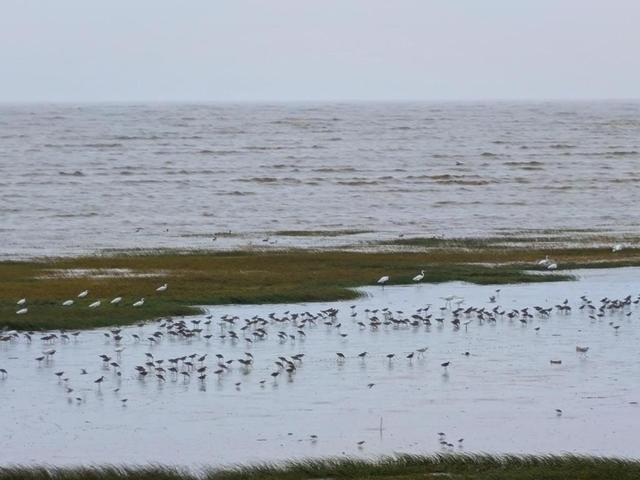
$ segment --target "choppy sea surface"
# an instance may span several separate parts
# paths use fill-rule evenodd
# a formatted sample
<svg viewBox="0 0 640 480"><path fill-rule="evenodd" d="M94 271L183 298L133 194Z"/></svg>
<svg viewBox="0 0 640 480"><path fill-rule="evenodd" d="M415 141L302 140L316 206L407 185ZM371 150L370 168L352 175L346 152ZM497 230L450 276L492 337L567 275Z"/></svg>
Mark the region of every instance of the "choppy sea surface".
<svg viewBox="0 0 640 480"><path fill-rule="evenodd" d="M0 375L0 448L3 464L85 465L95 463L215 465L346 454L364 456L393 453L474 452L523 453L572 453L640 457L637 434L640 403L638 268L578 270L579 281L479 287L459 282L364 289L368 295L354 302L210 307L210 325L205 315L185 318L183 328L164 320L116 330L108 329L61 334L47 342L47 332L32 334L31 341L22 333L4 332L0 341L0 366L8 373ZM78 303L68 308L89 308Z"/></svg>
<svg viewBox="0 0 640 480"><path fill-rule="evenodd" d="M315 246L352 244L406 235L486 236L522 230L547 229L602 231L619 236L638 230L640 210L634 208L640 198L640 102L544 103L337 104L181 105L0 105L0 257L10 258L87 253L105 249L174 247L185 248L232 248L253 245ZM281 237L274 232L283 231L365 231L356 235Z"/></svg>

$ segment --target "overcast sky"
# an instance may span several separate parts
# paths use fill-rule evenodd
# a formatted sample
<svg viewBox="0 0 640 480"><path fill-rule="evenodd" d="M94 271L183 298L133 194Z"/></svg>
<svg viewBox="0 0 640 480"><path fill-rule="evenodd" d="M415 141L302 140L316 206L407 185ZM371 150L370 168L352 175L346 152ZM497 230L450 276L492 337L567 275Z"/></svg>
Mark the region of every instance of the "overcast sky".
<svg viewBox="0 0 640 480"><path fill-rule="evenodd" d="M640 0L167 0L2 0L0 4L0 101L103 101L392 100L640 98Z"/></svg>

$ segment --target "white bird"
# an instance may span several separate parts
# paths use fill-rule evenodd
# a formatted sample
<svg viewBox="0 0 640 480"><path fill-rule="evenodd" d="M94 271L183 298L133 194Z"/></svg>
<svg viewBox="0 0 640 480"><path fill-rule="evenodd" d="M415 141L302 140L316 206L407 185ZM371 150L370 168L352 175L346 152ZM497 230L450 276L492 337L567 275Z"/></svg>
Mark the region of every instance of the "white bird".
<svg viewBox="0 0 640 480"><path fill-rule="evenodd" d="M89 290L86 290L82 291L79 295L78 293L78 298L83 298L87 296L89 292L87 291Z"/></svg>
<svg viewBox="0 0 640 480"><path fill-rule="evenodd" d="M157 293L158 292L162 292L167 290L168 286L166 283L156 288Z"/></svg>
<svg viewBox="0 0 640 480"><path fill-rule="evenodd" d="M557 263L552 263L548 265L547 266L547 270L556 270L558 267Z"/></svg>
<svg viewBox="0 0 640 480"><path fill-rule="evenodd" d="M623 246L622 244L617 244L612 247L612 252L617 252L622 251L624 247Z"/></svg>
<svg viewBox="0 0 640 480"><path fill-rule="evenodd" d="M118 304L122 301L122 297L119 296L114 298L110 301L110 304L114 304L114 305Z"/></svg>
<svg viewBox="0 0 640 480"><path fill-rule="evenodd" d="M548 256L545 256L545 259L543 259L537 262L538 265L544 266L548 266L551 262L551 261Z"/></svg>
<svg viewBox="0 0 640 480"><path fill-rule="evenodd" d="M20 299L17 303L17 305L23 306L22 305L26 304L26 298L24 298Z"/></svg>
<svg viewBox="0 0 640 480"><path fill-rule="evenodd" d="M73 305L74 301L70 299L68 300L67 300L63 302L62 303L63 306L69 306Z"/></svg>
<svg viewBox="0 0 640 480"><path fill-rule="evenodd" d="M100 306L101 305L101 301L96 301L92 303L89 306L89 308L96 308Z"/></svg>
<svg viewBox="0 0 640 480"><path fill-rule="evenodd" d="M424 277L424 270L421 270L421 273L415 276L412 280L415 282L421 282Z"/></svg>
<svg viewBox="0 0 640 480"><path fill-rule="evenodd" d="M25 314L29 311L28 310L27 308L23 308L16 311L16 314L20 315Z"/></svg>
<svg viewBox="0 0 640 480"><path fill-rule="evenodd" d="M141 299L137 301L134 303L133 304L134 307L139 307L143 305L144 303L144 298L141 298Z"/></svg>
<svg viewBox="0 0 640 480"><path fill-rule="evenodd" d="M377 283L383 285L387 282L388 282L390 277L388 276L382 276L382 277L378 279Z"/></svg>

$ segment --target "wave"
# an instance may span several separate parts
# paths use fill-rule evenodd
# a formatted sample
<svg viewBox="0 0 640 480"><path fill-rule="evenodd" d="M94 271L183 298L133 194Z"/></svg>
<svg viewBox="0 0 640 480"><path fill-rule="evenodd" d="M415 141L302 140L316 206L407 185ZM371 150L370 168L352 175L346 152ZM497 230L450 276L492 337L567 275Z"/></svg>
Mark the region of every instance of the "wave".
<svg viewBox="0 0 640 480"><path fill-rule="evenodd" d="M353 180L349 181L340 181L336 182L337 184L347 186L364 186L379 185L383 182L374 181L362 180Z"/></svg>
<svg viewBox="0 0 640 480"><path fill-rule="evenodd" d="M225 196L247 196L256 195L256 193L254 192L245 192L239 191L235 190L237 191L226 192L222 192L218 193L218 195Z"/></svg>
<svg viewBox="0 0 640 480"><path fill-rule="evenodd" d="M135 136L121 135L118 135L111 137L115 140L121 141L142 140L160 140L166 138L164 137L154 135L150 136Z"/></svg>
<svg viewBox="0 0 640 480"><path fill-rule="evenodd" d="M122 143L87 143L89 144L84 144L80 145L81 147L92 148L120 148L124 146Z"/></svg>
<svg viewBox="0 0 640 480"><path fill-rule="evenodd" d="M356 172L359 170L353 167L322 167L320 168L316 168L311 170L312 172L323 173L351 173Z"/></svg>
<svg viewBox="0 0 640 480"><path fill-rule="evenodd" d="M639 154L639 152L635 150L632 150L628 151L617 151L609 152L609 155L618 156L626 156L631 155L629 156L634 156Z"/></svg>
<svg viewBox="0 0 640 480"><path fill-rule="evenodd" d="M254 151L275 151L284 150L287 148L283 146L247 146L243 149L245 150Z"/></svg>
<svg viewBox="0 0 640 480"><path fill-rule="evenodd" d="M477 176L458 175L446 174L439 175L433 175L429 177L432 180L441 185L451 185L474 186L480 186L492 184L497 182L490 180Z"/></svg>
<svg viewBox="0 0 640 480"><path fill-rule="evenodd" d="M543 162L535 161L511 161L503 163L504 166L517 168L522 170L533 171L537 171L544 170L545 165Z"/></svg>
<svg viewBox="0 0 640 480"><path fill-rule="evenodd" d="M565 144L560 143L556 144L553 144L549 145L549 148L556 149L572 149L577 148L577 146L569 144Z"/></svg>
<svg viewBox="0 0 640 480"><path fill-rule="evenodd" d="M485 180L465 180L460 179L456 180L445 180L437 181L438 184L445 185L451 185L472 186L482 186L491 184L496 182Z"/></svg>
<svg viewBox="0 0 640 480"><path fill-rule="evenodd" d="M454 154L431 154L432 158L439 159L445 159L454 158L452 159L459 158L464 158L464 155Z"/></svg>
<svg viewBox="0 0 640 480"><path fill-rule="evenodd" d="M460 206L467 205L465 206L476 205L481 205L484 203L480 201L472 201L466 202L454 201L450 200L448 201L439 201L432 204L434 207L439 208L450 206Z"/></svg>
<svg viewBox="0 0 640 480"><path fill-rule="evenodd" d="M627 177L623 178L616 178L605 181L608 183L622 184L627 183L636 183L640 182L640 178L636 177ZM603 180L598 180L601 181Z"/></svg>
<svg viewBox="0 0 640 480"><path fill-rule="evenodd" d="M218 150L202 149L197 152L198 154L207 155L216 155L220 156L236 154L240 153L239 151L235 150Z"/></svg>
<svg viewBox="0 0 640 480"><path fill-rule="evenodd" d="M298 179L290 177L277 178L275 177L253 177L249 178L238 178L233 181L240 182L248 183L271 184L277 184L281 183L288 184L301 184L302 182Z"/></svg>
<svg viewBox="0 0 640 480"><path fill-rule="evenodd" d="M90 213L85 213L63 214L65 213L55 214L51 215L52 218L84 218L97 217L102 215L96 212L88 212Z"/></svg>
<svg viewBox="0 0 640 480"><path fill-rule="evenodd" d="M530 161L508 161L504 163L504 165L511 166L542 166L546 165L542 162L534 160Z"/></svg>

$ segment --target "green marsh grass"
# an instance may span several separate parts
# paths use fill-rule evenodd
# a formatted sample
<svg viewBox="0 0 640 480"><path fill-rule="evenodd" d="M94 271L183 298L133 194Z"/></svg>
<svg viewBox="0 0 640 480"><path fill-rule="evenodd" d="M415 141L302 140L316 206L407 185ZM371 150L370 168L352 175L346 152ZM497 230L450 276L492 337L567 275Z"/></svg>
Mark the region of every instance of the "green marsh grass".
<svg viewBox="0 0 640 480"><path fill-rule="evenodd" d="M115 466L68 468L42 467L26 467L0 468L0 480L298 480L321 479L369 479L392 480L437 479L441 478L477 480L637 480L640 476L640 460L563 455L506 455L441 454L428 456L414 455L397 455L371 460L344 458L293 461L282 464L262 464L253 466L203 470L197 473L190 473L183 469L157 466L139 467L123 467Z"/></svg>
<svg viewBox="0 0 640 480"><path fill-rule="evenodd" d="M527 271L538 268L535 262L547 254L559 262L559 270L571 268L640 265L640 250L627 250L613 255L609 249L513 249L466 246L462 248L435 248L418 252L364 252L324 250L201 252L173 252L169 251L122 253L108 255L23 261L0 262L0 327L26 330L90 328L129 324L165 316L176 316L197 313L197 305L292 303L355 299L358 295L357 287L375 284L380 275L390 275L389 284L409 284L416 273L425 269L424 284L459 280L479 284L499 284L569 280L571 276L561 272L541 275ZM92 276L55 275L56 272L72 272L78 270L126 269L137 276ZM16 300L27 297L27 315L16 315ZM123 305L111 306L108 301L117 296L124 296ZM146 299L143 308L133 308L131 304L142 296ZM91 292L87 298L79 300L76 295L85 288ZM164 283L170 284L166 292L156 293L155 288ZM88 305L98 299L103 303L99 308L89 310ZM71 307L60 306L65 299L73 299L77 303Z"/></svg>

